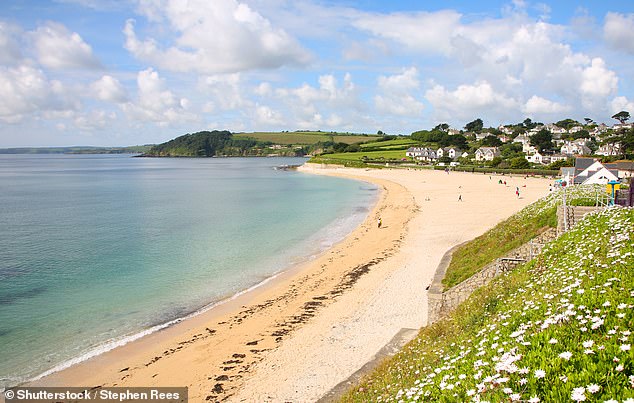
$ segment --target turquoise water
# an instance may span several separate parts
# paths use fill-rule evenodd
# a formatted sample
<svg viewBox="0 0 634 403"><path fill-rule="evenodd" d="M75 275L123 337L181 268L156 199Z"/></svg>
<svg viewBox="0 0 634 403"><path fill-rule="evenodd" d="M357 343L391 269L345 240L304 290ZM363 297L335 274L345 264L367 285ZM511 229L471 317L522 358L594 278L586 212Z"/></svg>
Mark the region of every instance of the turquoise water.
<svg viewBox="0 0 634 403"><path fill-rule="evenodd" d="M0 388L101 352L157 327L224 299L314 255L339 240L362 221L376 196L376 187L361 182L272 169L279 164L302 164L304 159L283 158L221 159L153 159L105 155L64 155L60 156L0 155Z"/></svg>

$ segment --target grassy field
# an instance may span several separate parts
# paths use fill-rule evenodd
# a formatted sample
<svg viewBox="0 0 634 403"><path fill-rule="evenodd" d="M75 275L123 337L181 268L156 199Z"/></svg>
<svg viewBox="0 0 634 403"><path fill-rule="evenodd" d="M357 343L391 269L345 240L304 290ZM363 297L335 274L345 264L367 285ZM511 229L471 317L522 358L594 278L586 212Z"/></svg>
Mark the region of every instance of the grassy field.
<svg viewBox="0 0 634 403"><path fill-rule="evenodd" d="M358 161L362 161L364 156L371 160L378 160L382 159L389 160L400 160L405 157L405 151L401 150L385 150L383 151L371 151L367 152L345 153L336 153L323 155L324 158L330 158L339 160Z"/></svg>
<svg viewBox="0 0 634 403"><path fill-rule="evenodd" d="M449 317L421 330L417 338L347 393L340 401L347 402L563 402L569 401L632 402L634 397L634 354L631 348L634 304L634 270L634 209L613 208L587 217L573 229L545 247L539 257L479 289Z"/></svg>
<svg viewBox="0 0 634 403"><path fill-rule="evenodd" d="M377 139L382 137L375 135L348 135L340 133L318 132L254 132L250 133L235 133L234 138L250 138L262 141L268 141L275 144L286 145L309 145L321 142L325 142L329 141L340 142L348 144L353 144Z"/></svg>
<svg viewBox="0 0 634 403"><path fill-rule="evenodd" d="M401 138L397 139L384 141L377 141L369 143L362 144L360 148L372 148L379 147L383 149L406 149L411 146L415 146L418 144L414 140L407 138Z"/></svg>

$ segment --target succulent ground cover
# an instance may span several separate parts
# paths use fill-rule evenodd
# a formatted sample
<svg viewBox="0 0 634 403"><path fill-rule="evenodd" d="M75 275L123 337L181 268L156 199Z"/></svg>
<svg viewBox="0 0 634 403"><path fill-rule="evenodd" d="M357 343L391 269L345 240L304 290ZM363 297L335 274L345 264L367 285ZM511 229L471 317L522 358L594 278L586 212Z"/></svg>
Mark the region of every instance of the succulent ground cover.
<svg viewBox="0 0 634 403"><path fill-rule="evenodd" d="M634 353L632 349L634 318L634 209L609 208L587 217L573 229L545 247L538 258L495 280L490 284L478 290L447 319L422 329L418 337L342 398L347 402L555 402L578 401L634 403ZM533 205L530 209L543 209L556 202L553 196ZM534 214L529 210L519 214Z"/></svg>

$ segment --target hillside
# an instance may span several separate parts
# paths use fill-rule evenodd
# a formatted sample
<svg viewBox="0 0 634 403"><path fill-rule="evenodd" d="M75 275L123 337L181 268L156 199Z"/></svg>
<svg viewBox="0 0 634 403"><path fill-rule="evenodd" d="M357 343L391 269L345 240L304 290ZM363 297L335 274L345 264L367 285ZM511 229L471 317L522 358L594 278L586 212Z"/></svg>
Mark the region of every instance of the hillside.
<svg viewBox="0 0 634 403"><path fill-rule="evenodd" d="M303 156L316 150L331 146L337 143L354 144L377 138L377 136L351 135L319 132L283 132L273 133L263 132L234 134L228 131L203 131L195 133L183 135L164 143L152 147L144 156L163 157L203 157L226 156Z"/></svg>
<svg viewBox="0 0 634 403"><path fill-rule="evenodd" d="M418 337L342 398L344 402L485 401L559 402L568 401L631 401L634 396L634 355L631 349L631 330L634 324L632 285L634 281L634 209L611 208L588 217L573 229L545 247L542 255L477 291L448 318L422 329ZM534 213L535 206L530 206L521 214ZM550 209L547 199L539 208Z"/></svg>

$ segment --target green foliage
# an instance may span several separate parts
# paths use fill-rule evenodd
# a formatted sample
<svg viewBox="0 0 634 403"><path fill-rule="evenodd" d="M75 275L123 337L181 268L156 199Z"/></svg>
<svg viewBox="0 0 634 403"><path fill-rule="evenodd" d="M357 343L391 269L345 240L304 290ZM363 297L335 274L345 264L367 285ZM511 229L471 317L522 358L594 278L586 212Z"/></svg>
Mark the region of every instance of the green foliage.
<svg viewBox="0 0 634 403"><path fill-rule="evenodd" d="M500 166L499 165L503 162L502 157L498 156L496 156L490 161L489 162L489 166L494 167Z"/></svg>
<svg viewBox="0 0 634 403"><path fill-rule="evenodd" d="M537 127L538 123L534 122L529 118L526 118L520 125L524 127L526 130L530 130L536 127Z"/></svg>
<svg viewBox="0 0 634 403"><path fill-rule="evenodd" d="M612 116L612 118L617 120L621 123L623 124L624 123L630 118L630 113L627 111L621 111Z"/></svg>
<svg viewBox="0 0 634 403"><path fill-rule="evenodd" d="M526 169L530 167L530 163L523 157L515 157L510 160L510 167L513 169Z"/></svg>
<svg viewBox="0 0 634 403"><path fill-rule="evenodd" d="M451 135L444 131L437 128L430 131L423 130L412 133L410 137L414 140L421 143L436 143L440 147L454 146L463 150L468 148L467 140L462 134Z"/></svg>
<svg viewBox="0 0 634 403"><path fill-rule="evenodd" d="M204 131L196 133L183 135L167 142L152 147L146 155L150 156L173 157L207 157L214 156L231 144L232 138L232 134L227 131Z"/></svg>
<svg viewBox="0 0 634 403"><path fill-rule="evenodd" d="M575 126L581 126L581 124L575 120L573 119L568 118L559 121L554 124L559 127L567 130Z"/></svg>
<svg viewBox="0 0 634 403"><path fill-rule="evenodd" d="M477 133L483 130L483 123L482 119L478 118L470 122L465 125L465 130L471 132L475 132Z"/></svg>
<svg viewBox="0 0 634 403"><path fill-rule="evenodd" d="M504 144L500 147L500 151L502 158L509 159L517 157L522 157L525 155L522 151L522 144L518 142L512 142Z"/></svg>
<svg viewBox="0 0 634 403"><path fill-rule="evenodd" d="M499 138L493 135L490 135L481 140L481 146L486 147L498 147L502 145L503 143Z"/></svg>
<svg viewBox="0 0 634 403"><path fill-rule="evenodd" d="M552 135L547 129L543 129L530 137L530 144L537 148L541 152L551 150L553 149L554 145L552 142Z"/></svg>
<svg viewBox="0 0 634 403"><path fill-rule="evenodd" d="M554 162L549 165L548 164L548 169L557 170L558 170L562 167L574 167L575 165L575 158L573 157L562 161L558 161Z"/></svg>
<svg viewBox="0 0 634 403"><path fill-rule="evenodd" d="M531 262L495 279L492 283L479 289L448 318L422 329L419 336L342 398L342 402L451 402L482 401L499 402L630 401L634 396L634 354L631 348L631 330L634 319L631 286L634 282L634 209L609 209L601 213L591 215L569 232L545 247L541 255Z"/></svg>

